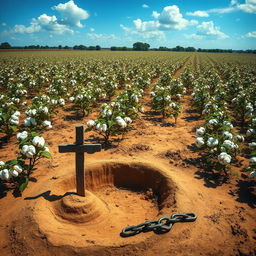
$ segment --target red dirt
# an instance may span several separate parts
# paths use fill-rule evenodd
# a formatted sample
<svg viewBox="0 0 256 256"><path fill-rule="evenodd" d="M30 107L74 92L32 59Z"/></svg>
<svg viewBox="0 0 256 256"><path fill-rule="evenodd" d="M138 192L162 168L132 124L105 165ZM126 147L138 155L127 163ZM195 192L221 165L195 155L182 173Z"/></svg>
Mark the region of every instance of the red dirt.
<svg viewBox="0 0 256 256"><path fill-rule="evenodd" d="M228 183L220 184L200 168L199 155L191 151L190 147L194 141L195 130L202 122L190 106L191 97L187 95L183 100L183 109L175 127L173 118L168 119L163 123L160 116L151 112L148 92L143 99L146 111L140 120L135 121L133 130L129 131L122 141L113 143L112 147L92 155L86 155L86 198L81 198L71 193L75 190L74 177L74 157L72 153L62 154L58 153L58 144L73 143L75 139L74 128L76 124L84 123L96 116L95 112L79 121L68 117L73 113L61 110L54 119L53 129L43 133L53 155L53 159L41 161L33 175L37 182L31 182L21 197L14 197L11 192L1 192L0 209L0 241L1 255L34 255L38 256L59 255L88 255L92 256L123 255L147 256L166 255L217 255L256 255L255 246L256 233L255 218L255 195L249 179L239 172L239 177L230 176ZM176 223L168 234L158 235L152 232L143 233L125 239L119 236L122 228L128 225L134 225L149 219L156 219L162 216L169 216L175 212L195 212L199 218L193 223ZM0 152L0 157L4 162L14 157L17 150L16 139L14 136L9 143L4 145ZM88 135L98 136L92 132ZM180 69L175 75L180 74Z"/></svg>

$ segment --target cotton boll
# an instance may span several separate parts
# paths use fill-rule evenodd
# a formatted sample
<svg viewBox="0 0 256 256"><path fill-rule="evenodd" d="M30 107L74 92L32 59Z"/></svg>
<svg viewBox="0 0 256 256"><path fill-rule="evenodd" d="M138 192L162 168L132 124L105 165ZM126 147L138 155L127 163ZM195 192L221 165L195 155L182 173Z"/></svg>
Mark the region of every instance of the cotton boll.
<svg viewBox="0 0 256 256"><path fill-rule="evenodd" d="M0 162L0 166L4 166L5 164L5 162L1 161Z"/></svg>
<svg viewBox="0 0 256 256"><path fill-rule="evenodd" d="M216 139L212 137L210 137L209 139L208 137L207 144L209 147L216 147L214 146L218 145L218 139Z"/></svg>
<svg viewBox="0 0 256 256"><path fill-rule="evenodd" d="M249 161L251 163L249 164L255 165L256 163L256 157L251 157Z"/></svg>
<svg viewBox="0 0 256 256"><path fill-rule="evenodd" d="M20 174L15 170L11 170L9 171L11 175L11 176L16 177Z"/></svg>
<svg viewBox="0 0 256 256"><path fill-rule="evenodd" d="M256 142L250 142L252 143L248 143L249 147L256 147Z"/></svg>
<svg viewBox="0 0 256 256"><path fill-rule="evenodd" d="M197 137L196 139L196 143L195 141L197 147L199 148L203 146L205 144L204 139L203 137Z"/></svg>
<svg viewBox="0 0 256 256"><path fill-rule="evenodd" d="M251 136L255 134L256 133L254 129L251 128L247 130L246 134L247 136Z"/></svg>
<svg viewBox="0 0 256 256"><path fill-rule="evenodd" d="M33 145L39 147L39 148L43 148L45 144L45 141L43 137L35 136L32 141Z"/></svg>
<svg viewBox="0 0 256 256"><path fill-rule="evenodd" d="M237 135L236 138L239 142L244 142L244 137L241 135Z"/></svg>
<svg viewBox="0 0 256 256"><path fill-rule="evenodd" d="M124 120L126 123L132 123L132 119L129 117L125 117Z"/></svg>
<svg viewBox="0 0 256 256"><path fill-rule="evenodd" d="M4 169L3 171L2 169L2 179L8 181L11 177L11 176L8 169Z"/></svg>
<svg viewBox="0 0 256 256"><path fill-rule="evenodd" d="M205 132L205 128L203 127L201 127L197 129L196 132L196 136L199 137L203 136Z"/></svg>
<svg viewBox="0 0 256 256"><path fill-rule="evenodd" d="M19 120L11 118L9 120L10 124L14 125L18 125L19 124Z"/></svg>
<svg viewBox="0 0 256 256"><path fill-rule="evenodd" d="M233 136L232 133L228 132L229 131L224 131L222 134L224 138L228 140L232 140Z"/></svg>
<svg viewBox="0 0 256 256"><path fill-rule="evenodd" d="M256 171L252 171L250 174L250 176L252 176L256 181Z"/></svg>
<svg viewBox="0 0 256 256"><path fill-rule="evenodd" d="M93 120L89 120L87 123L88 128L89 127L93 127L95 125L95 121Z"/></svg>
<svg viewBox="0 0 256 256"><path fill-rule="evenodd" d="M12 168L15 168L13 169L19 173L21 173L23 170L21 166L20 165L16 165Z"/></svg>
<svg viewBox="0 0 256 256"><path fill-rule="evenodd" d="M42 125L47 129L51 129L52 127L51 121L46 120L44 121L43 121Z"/></svg>
<svg viewBox="0 0 256 256"><path fill-rule="evenodd" d="M24 145L21 150L21 152L25 155L26 155L27 158L34 158L32 157L36 154L36 150L34 146L32 145Z"/></svg>
<svg viewBox="0 0 256 256"><path fill-rule="evenodd" d="M222 165L226 165L230 163L231 161L231 156L225 152L223 152L219 154L218 159L219 163L224 164Z"/></svg>
<svg viewBox="0 0 256 256"><path fill-rule="evenodd" d="M28 132L26 131L24 131L17 134L17 139L22 140L26 139L28 136Z"/></svg>
<svg viewBox="0 0 256 256"><path fill-rule="evenodd" d="M103 132L106 132L107 130L107 126L104 122L104 125L103 123L101 127Z"/></svg>

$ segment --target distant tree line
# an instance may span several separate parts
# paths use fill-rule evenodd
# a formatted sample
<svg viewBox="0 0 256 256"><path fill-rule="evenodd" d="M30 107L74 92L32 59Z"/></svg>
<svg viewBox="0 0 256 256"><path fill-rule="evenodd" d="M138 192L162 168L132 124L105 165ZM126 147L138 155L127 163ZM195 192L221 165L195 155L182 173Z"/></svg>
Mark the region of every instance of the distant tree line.
<svg viewBox="0 0 256 256"><path fill-rule="evenodd" d="M177 46L173 48L169 48L167 47L161 46L158 48L150 48L150 45L146 43L141 42L138 42L134 43L132 48L131 48L124 46L120 47L116 46L111 46L110 49L112 51L149 51L147 50L154 51L165 51L186 52L202 52L223 53L230 53L234 52L239 53L245 53L256 54L256 50L243 50L221 49L203 49L199 48L197 49L193 47L187 47ZM98 45L94 46L76 45L72 47L68 46L64 46L60 45L56 46L52 46L44 45L46 46L39 45L17 46L11 46L8 42L4 42L0 44L0 49L49 49L70 50L102 50L101 46ZM109 48L105 48L103 49L107 49Z"/></svg>
<svg viewBox="0 0 256 256"><path fill-rule="evenodd" d="M101 47L99 45L93 46L87 46L89 47L82 45L76 45L72 48L75 50L101 50Z"/></svg>
<svg viewBox="0 0 256 256"><path fill-rule="evenodd" d="M193 52L197 51L196 48L192 47L187 47L177 46L173 48L169 48L161 46L160 47L153 50L160 51L171 51L186 52Z"/></svg>

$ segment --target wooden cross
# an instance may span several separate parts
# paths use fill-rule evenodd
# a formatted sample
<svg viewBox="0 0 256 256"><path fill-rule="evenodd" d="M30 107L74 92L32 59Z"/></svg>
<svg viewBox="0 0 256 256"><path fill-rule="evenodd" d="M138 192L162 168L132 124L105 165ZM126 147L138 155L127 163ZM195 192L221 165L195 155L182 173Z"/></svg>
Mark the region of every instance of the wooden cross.
<svg viewBox="0 0 256 256"><path fill-rule="evenodd" d="M84 152L91 154L101 151L101 144L83 144L84 140L84 129L83 125L77 125L76 128L76 140L75 144L61 145L59 145L59 152L61 153L74 152L76 153L76 186L77 194L81 196L85 196L85 178L84 157Z"/></svg>

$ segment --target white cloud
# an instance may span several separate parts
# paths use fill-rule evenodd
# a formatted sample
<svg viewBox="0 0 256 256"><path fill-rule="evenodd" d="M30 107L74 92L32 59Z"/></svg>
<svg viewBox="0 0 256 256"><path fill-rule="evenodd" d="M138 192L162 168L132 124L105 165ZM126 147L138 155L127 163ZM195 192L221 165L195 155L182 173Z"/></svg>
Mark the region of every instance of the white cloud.
<svg viewBox="0 0 256 256"><path fill-rule="evenodd" d="M230 5L237 5L238 3L238 1L236 0L231 0Z"/></svg>
<svg viewBox="0 0 256 256"><path fill-rule="evenodd" d="M42 29L41 28L39 25L31 23L31 25L27 27L23 25L15 25L13 29L12 28L12 32L20 34L29 34L33 33L38 32Z"/></svg>
<svg viewBox="0 0 256 256"><path fill-rule="evenodd" d="M96 30L94 28L90 28L90 31L93 32Z"/></svg>
<svg viewBox="0 0 256 256"><path fill-rule="evenodd" d="M74 32L72 28L75 27L83 27L80 21L88 18L89 16L88 12L84 9L80 8L75 4L73 0L71 0L63 4L61 3L51 8L57 11L61 14L61 20L58 20L56 16L48 16L47 14L43 14L36 18L33 18L29 26L19 25L15 25L9 32L11 33L30 34L41 31L47 31L51 33L51 34L55 34L59 35L68 33L73 34Z"/></svg>
<svg viewBox="0 0 256 256"><path fill-rule="evenodd" d="M49 16L45 14L41 14L37 19L32 19L32 21L36 24L40 25L42 29L50 32L54 34L59 34L59 35L67 33L73 34L71 33L75 32L66 25L58 23L56 16Z"/></svg>
<svg viewBox="0 0 256 256"><path fill-rule="evenodd" d="M182 15L179 10L179 8L175 5L171 6L164 7L163 11L159 14L160 13L154 12L152 15L156 18L157 18L160 24L160 25L159 29L166 30L180 30L185 28L188 26L197 24L198 22L194 20L189 21L189 20L184 19Z"/></svg>
<svg viewBox="0 0 256 256"><path fill-rule="evenodd" d="M215 13L220 14L229 13L233 12L237 10L237 8L232 6L228 6L230 7L220 8L214 8L207 11L207 13Z"/></svg>
<svg viewBox="0 0 256 256"><path fill-rule="evenodd" d="M137 19L133 21L133 22L135 26L136 30L142 32L153 31L157 30L159 26L159 22L155 21L144 21L144 23L141 19Z"/></svg>
<svg viewBox="0 0 256 256"><path fill-rule="evenodd" d="M243 4L239 4L238 3L237 8L243 11L248 13L252 13L256 14L256 0L245 0L245 3Z"/></svg>
<svg viewBox="0 0 256 256"><path fill-rule="evenodd" d="M200 13L205 13L209 15L211 13L222 14L229 13L240 10L240 11L244 11L244 12L256 14L256 0L245 0L243 4L241 4L236 0L231 0L229 5L228 7L220 8L215 8L208 10L203 11L201 10L194 12L189 12L185 14L192 16L197 16L191 14ZM207 17L206 15L205 17Z"/></svg>
<svg viewBox="0 0 256 256"><path fill-rule="evenodd" d="M144 4L143 3L142 8L148 8L150 7L146 4Z"/></svg>
<svg viewBox="0 0 256 256"><path fill-rule="evenodd" d="M248 32L245 36L245 37L250 38L256 38L256 31L251 31L253 32Z"/></svg>
<svg viewBox="0 0 256 256"><path fill-rule="evenodd" d="M1 26L5 27L3 26L7 26L8 25L4 22L2 22L1 25Z"/></svg>
<svg viewBox="0 0 256 256"><path fill-rule="evenodd" d="M190 16L203 17L209 17L209 15L206 11L202 11L198 10L200 11L191 12L187 12L186 15Z"/></svg>
<svg viewBox="0 0 256 256"><path fill-rule="evenodd" d="M38 18L33 18L30 24L32 25L28 26L20 25L15 25L11 32L15 33L26 34L30 34L44 30L50 32L54 34L59 34L59 35L67 33L73 33L73 30L71 29L67 26L63 24L59 24L57 20L56 16L49 16L45 14L41 14Z"/></svg>
<svg viewBox="0 0 256 256"><path fill-rule="evenodd" d="M152 38L161 40L165 39L165 35L164 31L171 30L180 30L184 29L189 26L198 24L197 20L188 20L184 18L180 12L179 8L175 5L169 6L164 7L161 13L154 11L153 10L152 15L155 20L145 21L140 20L142 19L137 19L133 21L135 27L131 28L121 25L120 25L123 30L128 34L138 35L143 38L147 39Z"/></svg>
<svg viewBox="0 0 256 256"><path fill-rule="evenodd" d="M59 23L71 26L72 27L83 27L83 26L80 21L83 20L88 19L89 17L89 15L87 11L79 7L75 4L73 0L71 0L68 2L63 4L61 3L51 8L61 13L62 18L59 22Z"/></svg>
<svg viewBox="0 0 256 256"><path fill-rule="evenodd" d="M224 39L229 37L229 36L222 32L221 32L219 27L214 26L213 20L208 22L203 22L199 25L197 27L198 30L197 35L206 37L214 39Z"/></svg>

